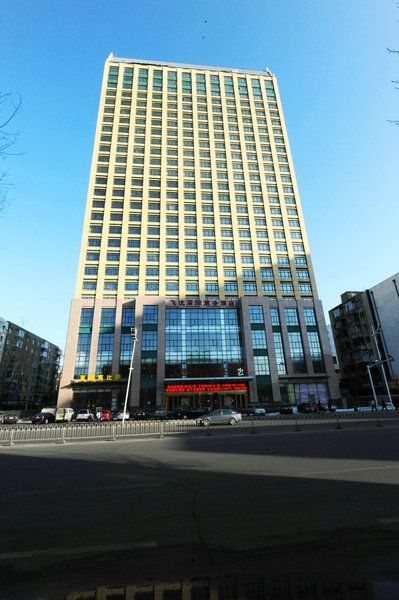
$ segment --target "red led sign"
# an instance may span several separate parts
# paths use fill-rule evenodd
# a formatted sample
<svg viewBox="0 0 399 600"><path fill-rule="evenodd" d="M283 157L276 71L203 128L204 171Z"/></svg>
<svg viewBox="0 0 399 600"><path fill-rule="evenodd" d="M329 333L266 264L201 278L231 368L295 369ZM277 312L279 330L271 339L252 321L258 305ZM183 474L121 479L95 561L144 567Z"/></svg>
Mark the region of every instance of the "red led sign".
<svg viewBox="0 0 399 600"><path fill-rule="evenodd" d="M168 384L165 389L165 393L169 393L206 392L215 392L236 391L247 392L247 384L244 382L230 382L228 383L204 383L182 384Z"/></svg>

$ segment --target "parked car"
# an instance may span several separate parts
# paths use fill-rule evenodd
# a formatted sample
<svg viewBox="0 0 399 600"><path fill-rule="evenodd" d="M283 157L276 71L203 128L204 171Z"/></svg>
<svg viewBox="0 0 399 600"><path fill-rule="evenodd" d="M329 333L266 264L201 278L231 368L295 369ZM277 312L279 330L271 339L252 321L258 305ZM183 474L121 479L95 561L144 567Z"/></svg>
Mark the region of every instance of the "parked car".
<svg viewBox="0 0 399 600"><path fill-rule="evenodd" d="M231 409L224 408L222 409L212 410L207 414L197 418L197 424L206 427L211 425L224 424L235 425L242 420L242 415L238 412Z"/></svg>
<svg viewBox="0 0 399 600"><path fill-rule="evenodd" d="M56 419L55 415L51 413L42 412L35 414L31 421L33 425L34 424L41 423L39 424L55 423Z"/></svg>
<svg viewBox="0 0 399 600"><path fill-rule="evenodd" d="M130 419L135 420L144 420L148 418L148 416L145 410L143 409L137 409L130 415Z"/></svg>
<svg viewBox="0 0 399 600"><path fill-rule="evenodd" d="M253 409L255 414L256 415L260 416L261 414L262 416L266 415L266 409L262 406L258 404L250 404L248 408Z"/></svg>
<svg viewBox="0 0 399 600"><path fill-rule="evenodd" d="M125 411L119 411L116 416L116 420L121 421L125 419L125 420L129 420L130 416L130 414L128 411L124 412Z"/></svg>
<svg viewBox="0 0 399 600"><path fill-rule="evenodd" d="M244 416L265 416L266 412L265 408L260 405L254 404L249 404L248 407L240 409L239 412Z"/></svg>
<svg viewBox="0 0 399 600"><path fill-rule="evenodd" d="M252 408L246 407L244 408L240 408L239 411L242 416L255 416L255 410Z"/></svg>
<svg viewBox="0 0 399 600"><path fill-rule="evenodd" d="M55 417L55 421L58 422L71 422L74 416L74 410L70 407L67 407L63 408L59 408L56 410ZM45 410L41 412L47 412Z"/></svg>
<svg viewBox="0 0 399 600"><path fill-rule="evenodd" d="M19 415L16 413L5 413L3 419L3 424L17 424L19 421Z"/></svg>
<svg viewBox="0 0 399 600"><path fill-rule="evenodd" d="M299 403L297 407L298 412L303 413L311 413L315 412L315 410L314 406L310 403L302 402L304 403Z"/></svg>
<svg viewBox="0 0 399 600"><path fill-rule="evenodd" d="M280 414L283 415L292 414L294 413L294 409L292 405L288 404L282 404L280 408Z"/></svg>
<svg viewBox="0 0 399 600"><path fill-rule="evenodd" d="M80 409L77 414L76 417L76 421L79 422L93 422L95 418L93 413L88 409Z"/></svg>
<svg viewBox="0 0 399 600"><path fill-rule="evenodd" d="M148 418L153 419L160 420L164 420L172 418L174 416L172 412L168 410L161 406L158 406L154 409L149 411L148 414Z"/></svg>
<svg viewBox="0 0 399 600"><path fill-rule="evenodd" d="M195 419L206 414L210 412L210 409L207 407L192 407L184 406L182 407L175 407L173 414L173 418L178 419Z"/></svg>
<svg viewBox="0 0 399 600"><path fill-rule="evenodd" d="M5 421L3 421L5 414L5 413L0 411L0 422L1 424Z"/></svg>
<svg viewBox="0 0 399 600"><path fill-rule="evenodd" d="M98 411L96 414L98 420L101 421L110 421L112 418L112 414L111 410L105 409Z"/></svg>

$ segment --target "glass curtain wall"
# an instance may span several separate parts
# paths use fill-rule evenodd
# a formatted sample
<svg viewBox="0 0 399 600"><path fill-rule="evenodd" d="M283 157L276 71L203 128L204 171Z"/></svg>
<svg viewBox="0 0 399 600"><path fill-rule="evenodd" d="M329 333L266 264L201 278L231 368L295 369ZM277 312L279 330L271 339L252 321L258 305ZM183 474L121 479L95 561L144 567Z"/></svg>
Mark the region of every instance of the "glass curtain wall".
<svg viewBox="0 0 399 600"><path fill-rule="evenodd" d="M212 308L202 309L166 309L166 377L228 377L237 376L243 367L242 351L240 337L240 328L237 310Z"/></svg>

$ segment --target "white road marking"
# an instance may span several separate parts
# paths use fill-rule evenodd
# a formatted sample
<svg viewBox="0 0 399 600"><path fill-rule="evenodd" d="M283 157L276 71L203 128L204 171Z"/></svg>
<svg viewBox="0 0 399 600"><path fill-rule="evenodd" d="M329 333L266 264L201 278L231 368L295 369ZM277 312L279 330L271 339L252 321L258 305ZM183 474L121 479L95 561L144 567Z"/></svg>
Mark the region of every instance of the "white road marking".
<svg viewBox="0 0 399 600"><path fill-rule="evenodd" d="M380 470L391 469L395 469L399 468L399 465L385 465L381 466L356 468L344 469L328 470L318 471L302 472L296 473L300 476L306 476L319 475L341 473L360 472L365 471Z"/></svg>
<svg viewBox="0 0 399 600"><path fill-rule="evenodd" d="M378 519L379 522L383 524L390 524L399 523L399 517L393 517L389 518L384 518Z"/></svg>
<svg viewBox="0 0 399 600"><path fill-rule="evenodd" d="M157 541L147 541L149 542L118 544L98 545L58 548L51 548L40 550L0 553L0 560L20 559L33 558L38 558L50 556L55 556L79 554L87 554L100 553L125 550L130 550L142 548L153 548L158 546Z"/></svg>

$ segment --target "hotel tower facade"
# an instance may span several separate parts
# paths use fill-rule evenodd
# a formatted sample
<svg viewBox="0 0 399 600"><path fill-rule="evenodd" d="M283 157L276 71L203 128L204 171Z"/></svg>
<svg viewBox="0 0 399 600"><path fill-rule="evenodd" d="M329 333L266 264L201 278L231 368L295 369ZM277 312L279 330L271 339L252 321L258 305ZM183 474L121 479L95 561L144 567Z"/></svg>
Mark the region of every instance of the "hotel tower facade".
<svg viewBox="0 0 399 600"><path fill-rule="evenodd" d="M237 408L256 403L274 410L284 403L336 401L339 396L321 302L318 298L296 180L275 76L271 72L120 58L110 55L105 63L75 295L72 301L64 364L58 403L62 406L120 409L124 404L131 361L133 356L128 407L233 406Z"/></svg>

